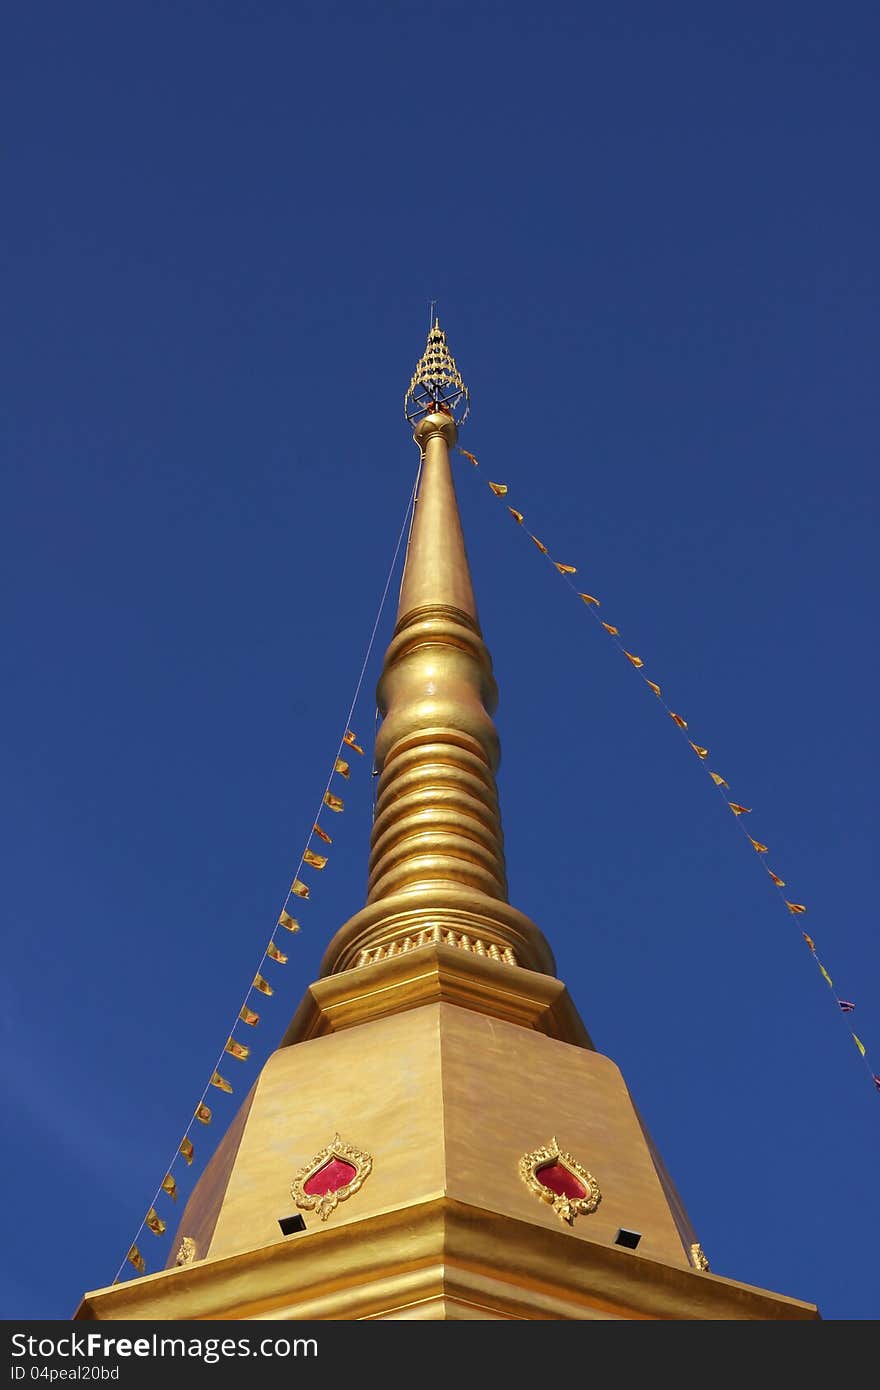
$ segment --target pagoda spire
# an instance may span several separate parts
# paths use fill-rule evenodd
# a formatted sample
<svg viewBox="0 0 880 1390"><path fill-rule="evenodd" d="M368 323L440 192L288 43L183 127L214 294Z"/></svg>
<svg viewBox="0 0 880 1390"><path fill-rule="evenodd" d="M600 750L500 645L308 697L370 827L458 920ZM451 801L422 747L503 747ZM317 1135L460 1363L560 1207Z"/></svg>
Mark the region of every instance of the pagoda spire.
<svg viewBox="0 0 880 1390"><path fill-rule="evenodd" d="M383 719L376 742L375 765L379 777L372 833L366 908L339 930L325 956L322 973L328 974L379 958L431 930L438 940L476 939L495 957L552 975L556 970L548 944L536 926L509 904L500 810L495 777L500 758L499 740L492 718L498 699L491 658L481 632L455 492L450 455L469 410L469 395L436 318L405 398L405 413L421 458L420 480L394 630L378 685L377 702Z"/></svg>

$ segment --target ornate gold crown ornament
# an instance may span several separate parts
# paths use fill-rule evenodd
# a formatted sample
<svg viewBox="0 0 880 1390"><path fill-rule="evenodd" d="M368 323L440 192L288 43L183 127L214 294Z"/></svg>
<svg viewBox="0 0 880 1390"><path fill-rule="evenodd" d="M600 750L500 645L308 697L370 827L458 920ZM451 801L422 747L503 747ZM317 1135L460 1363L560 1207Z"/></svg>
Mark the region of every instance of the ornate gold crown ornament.
<svg viewBox="0 0 880 1390"><path fill-rule="evenodd" d="M469 394L447 345L445 332L441 328L436 318L429 332L425 351L417 365L404 401L405 416L414 425L427 415L442 412L450 415L457 425L462 425L469 412Z"/></svg>

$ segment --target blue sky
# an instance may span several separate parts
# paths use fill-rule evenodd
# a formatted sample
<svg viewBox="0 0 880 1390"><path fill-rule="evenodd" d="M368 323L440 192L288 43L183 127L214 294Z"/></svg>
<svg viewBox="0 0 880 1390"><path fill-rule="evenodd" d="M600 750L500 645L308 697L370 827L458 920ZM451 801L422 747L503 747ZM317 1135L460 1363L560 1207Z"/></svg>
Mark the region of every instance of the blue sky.
<svg viewBox="0 0 880 1390"><path fill-rule="evenodd" d="M70 1318L84 1291L111 1282L200 1098L285 899L340 739L418 461L401 406L435 300L474 401L456 477L482 622L500 686L501 792L512 901L541 925L597 1047L619 1063L717 1273L815 1302L829 1320L880 1317L871 1235L880 1221L877 1175L880 1099L849 1035L855 1028L880 1072L880 947L876 930L877 286L877 9L867 5L461 5L221 3L34 3L7 16L3 54L2 610L5 957L3 1012L5 1247L0 1302L4 1318ZM358 761L287 967L266 966L274 984L246 1065L227 1059L235 1096L218 1095L191 1170L175 1168L184 1195L314 975L330 935L364 902L371 794L368 758ZM510 501L591 594L719 769L805 917L792 918L688 744L621 653L484 485L507 482ZM378 667L394 618L386 609L352 723L370 752ZM800 934L808 929L835 984L828 990ZM154 1270L168 1249L147 1232L138 1240Z"/></svg>

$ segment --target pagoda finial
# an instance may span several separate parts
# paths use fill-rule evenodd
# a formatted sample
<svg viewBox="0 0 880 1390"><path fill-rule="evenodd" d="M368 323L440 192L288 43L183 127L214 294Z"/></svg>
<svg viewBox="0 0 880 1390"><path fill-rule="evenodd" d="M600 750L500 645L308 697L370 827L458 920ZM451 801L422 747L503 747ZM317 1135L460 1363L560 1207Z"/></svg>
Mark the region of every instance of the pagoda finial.
<svg viewBox="0 0 880 1390"><path fill-rule="evenodd" d="M504 962L552 975L555 969L550 949L538 927L509 902L496 774L501 753L493 717L498 695L491 658L481 633L457 503L450 457L469 397L436 318L406 397L406 415L421 455L418 491L398 605L397 620L376 692L381 721L373 751L376 785L366 905L337 932L326 951L321 975L343 972L369 959L390 959L426 939L462 946Z"/></svg>
<svg viewBox="0 0 880 1390"><path fill-rule="evenodd" d="M462 425L469 412L469 394L447 344L446 335L440 326L438 317L434 316L432 325L429 331L425 350L417 365L404 400L405 415L410 424L416 424L427 415L440 412L450 415L457 425Z"/></svg>

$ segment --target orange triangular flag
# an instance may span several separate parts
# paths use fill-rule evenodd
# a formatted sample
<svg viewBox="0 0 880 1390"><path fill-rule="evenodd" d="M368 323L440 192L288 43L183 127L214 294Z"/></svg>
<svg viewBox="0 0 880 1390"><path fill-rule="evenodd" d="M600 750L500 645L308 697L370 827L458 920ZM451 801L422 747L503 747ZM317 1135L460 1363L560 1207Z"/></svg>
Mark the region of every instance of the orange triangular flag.
<svg viewBox="0 0 880 1390"><path fill-rule="evenodd" d="M802 935L806 943L811 951L815 951L815 944L813 940L807 933L803 932Z"/></svg>
<svg viewBox="0 0 880 1390"><path fill-rule="evenodd" d="M303 862L318 870L322 870L326 865L328 861L326 856L320 855L307 848L304 852L303 857Z"/></svg>
<svg viewBox="0 0 880 1390"><path fill-rule="evenodd" d="M285 911L282 911L278 920L278 925L283 927L294 934L300 930L300 923Z"/></svg>
<svg viewBox="0 0 880 1390"><path fill-rule="evenodd" d="M325 794L323 799L328 808L336 812L341 812L344 808L344 804L342 800L328 791Z"/></svg>
<svg viewBox="0 0 880 1390"><path fill-rule="evenodd" d="M487 484L495 496L503 496L507 494L509 489L507 485L490 481Z"/></svg>
<svg viewBox="0 0 880 1390"><path fill-rule="evenodd" d="M159 1237L166 1231L166 1224L164 1220L160 1218L152 1206L148 1212L145 1219L145 1223L150 1230Z"/></svg>
<svg viewBox="0 0 880 1390"><path fill-rule="evenodd" d="M594 596L584 593L580 593L579 595L586 605L600 606L600 601Z"/></svg>
<svg viewBox="0 0 880 1390"><path fill-rule="evenodd" d="M303 899L308 899L310 894L310 887L297 878L295 878L291 886L290 892L295 895Z"/></svg>
<svg viewBox="0 0 880 1390"><path fill-rule="evenodd" d="M766 853L768 850L768 846L760 842L749 836L750 841L757 853Z"/></svg>
<svg viewBox="0 0 880 1390"><path fill-rule="evenodd" d="M727 802L734 815L738 816L742 814L750 813L751 808L747 808L737 803L731 802Z"/></svg>
<svg viewBox="0 0 880 1390"><path fill-rule="evenodd" d="M242 1006L239 1016L241 1021L250 1026L256 1026L259 1021L259 1014L250 1009L246 1006Z"/></svg>
<svg viewBox="0 0 880 1390"><path fill-rule="evenodd" d="M459 452L464 456L470 460L474 466L479 466L477 458L471 453L465 449L459 448Z"/></svg>
<svg viewBox="0 0 880 1390"><path fill-rule="evenodd" d="M553 562L560 574L567 575L576 573L576 567L559 562Z"/></svg>
<svg viewBox="0 0 880 1390"><path fill-rule="evenodd" d="M611 635L619 635L619 629L615 626L603 621L602 624L603 628Z"/></svg>
<svg viewBox="0 0 880 1390"><path fill-rule="evenodd" d="M685 729L688 727L686 721L681 716L674 712L670 712L670 716L673 720L681 729Z"/></svg>
<svg viewBox="0 0 880 1390"><path fill-rule="evenodd" d="M641 658L624 650L624 654L634 667L638 669L643 667L644 663Z"/></svg>
<svg viewBox="0 0 880 1390"><path fill-rule="evenodd" d="M257 974L254 979L253 983L253 987L265 995L270 996L274 993L273 988L265 979L261 974Z"/></svg>
<svg viewBox="0 0 880 1390"><path fill-rule="evenodd" d="M138 1273L143 1274L146 1268L144 1259L136 1245L132 1245L128 1253L127 1260L134 1266Z"/></svg>
<svg viewBox="0 0 880 1390"><path fill-rule="evenodd" d="M185 1136L180 1145L179 1151L188 1165L192 1165L194 1154L194 1148L192 1142Z"/></svg>
<svg viewBox="0 0 880 1390"><path fill-rule="evenodd" d="M336 758L334 766L334 771L347 779L350 779L350 764L341 758Z"/></svg>
<svg viewBox="0 0 880 1390"><path fill-rule="evenodd" d="M524 520L523 514L512 507L507 507L510 513L518 524L522 524Z"/></svg>
<svg viewBox="0 0 880 1390"><path fill-rule="evenodd" d="M709 752L708 748L702 747L691 741L691 746L700 758L704 759L708 756Z"/></svg>
<svg viewBox="0 0 880 1390"><path fill-rule="evenodd" d="M332 844L332 837L316 823L313 827L313 833L317 835L324 843Z"/></svg>
<svg viewBox="0 0 880 1390"><path fill-rule="evenodd" d="M650 689L654 692L656 696L661 697L661 690L660 686L656 683L650 680L645 680Z"/></svg>
<svg viewBox="0 0 880 1390"><path fill-rule="evenodd" d="M803 914L807 912L807 908L804 904L794 903L786 900L786 905L791 913L798 915Z"/></svg>
<svg viewBox="0 0 880 1390"><path fill-rule="evenodd" d="M225 1051L232 1056L243 1061L248 1059L250 1050L248 1046L240 1043L235 1039L230 1036L225 1045Z"/></svg>
<svg viewBox="0 0 880 1390"><path fill-rule="evenodd" d="M364 754L364 750L361 746L357 744L355 735L351 730L347 730L344 736L343 742L357 752L362 755Z"/></svg>
<svg viewBox="0 0 880 1390"><path fill-rule="evenodd" d="M173 1200L177 1201L177 1186L174 1177L169 1173L163 1178L161 1187Z"/></svg>
<svg viewBox="0 0 880 1390"><path fill-rule="evenodd" d="M212 1117L212 1113L209 1107L201 1102L195 1113L195 1118L201 1123L206 1125L210 1123Z"/></svg>
<svg viewBox="0 0 880 1390"><path fill-rule="evenodd" d="M542 553L546 555L549 554L548 548L535 536L533 534L529 533L533 542Z"/></svg>
<svg viewBox="0 0 880 1390"><path fill-rule="evenodd" d="M274 942L270 942L267 948L267 956L280 964L288 963L288 956L279 950Z"/></svg>
<svg viewBox="0 0 880 1390"><path fill-rule="evenodd" d="M711 770L710 775L712 779L717 786L722 786L729 789L729 783L719 774Z"/></svg>
<svg viewBox="0 0 880 1390"><path fill-rule="evenodd" d="M777 887L785 886L785 881L782 879L772 871L768 869L767 871L772 880Z"/></svg>

